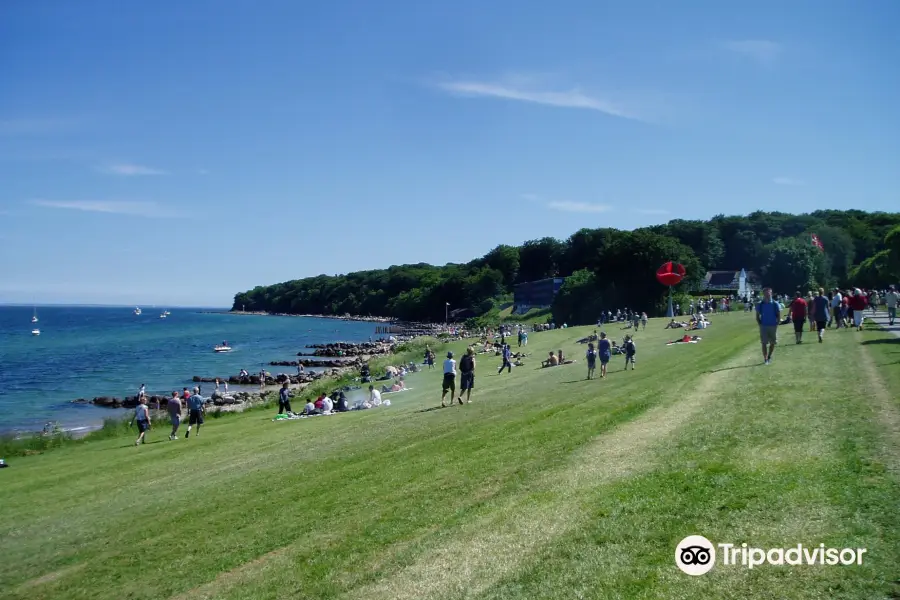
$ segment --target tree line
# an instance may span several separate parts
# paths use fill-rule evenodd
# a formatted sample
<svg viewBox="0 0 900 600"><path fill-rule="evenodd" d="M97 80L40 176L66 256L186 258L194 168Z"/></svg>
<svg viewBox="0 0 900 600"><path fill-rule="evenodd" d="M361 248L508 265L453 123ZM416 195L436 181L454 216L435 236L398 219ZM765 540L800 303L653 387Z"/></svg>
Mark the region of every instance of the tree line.
<svg viewBox="0 0 900 600"><path fill-rule="evenodd" d="M665 224L626 231L609 228L581 229L565 240L548 237L526 241L521 246L499 245L484 256L466 263L437 266L421 263L333 276L320 275L256 288L235 295L233 309L297 314L366 315L421 321L443 321L447 302L455 309L468 309L479 315L492 307L494 298L512 292L514 284L558 276L567 278L553 305L553 317L557 322L592 323L600 309L628 307L654 314L664 309L665 289L656 282L654 272L669 259L682 263L689 274L675 290L681 294L698 289L707 270L753 270L766 284L780 291L851 285L874 287L900 279L900 213L823 210L801 215L758 211L746 216L716 216L709 220L674 220ZM825 249L816 248L810 240L815 232Z"/></svg>

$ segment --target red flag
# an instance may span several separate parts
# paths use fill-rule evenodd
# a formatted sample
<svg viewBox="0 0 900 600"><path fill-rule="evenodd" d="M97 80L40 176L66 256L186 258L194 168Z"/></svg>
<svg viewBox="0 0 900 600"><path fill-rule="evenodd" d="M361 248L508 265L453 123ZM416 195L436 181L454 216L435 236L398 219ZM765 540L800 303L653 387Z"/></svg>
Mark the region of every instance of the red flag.
<svg viewBox="0 0 900 600"><path fill-rule="evenodd" d="M811 233L811 239L812 245L819 249L820 251L824 251L824 247L819 238L814 232L812 235Z"/></svg>

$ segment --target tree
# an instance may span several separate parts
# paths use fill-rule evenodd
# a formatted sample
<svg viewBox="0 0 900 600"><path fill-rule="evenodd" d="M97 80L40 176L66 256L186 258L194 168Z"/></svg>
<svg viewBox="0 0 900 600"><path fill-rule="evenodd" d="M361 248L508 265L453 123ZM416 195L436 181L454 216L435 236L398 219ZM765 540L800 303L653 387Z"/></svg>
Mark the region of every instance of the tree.
<svg viewBox="0 0 900 600"><path fill-rule="evenodd" d="M602 309L602 299L595 274L588 269L582 269L575 272L566 279L555 298L551 309L554 321L559 324L565 323L572 324L586 324L595 322Z"/></svg>
<svg viewBox="0 0 900 600"><path fill-rule="evenodd" d="M519 254L520 263L517 282L524 282L533 281L556 276L565 248L561 241L551 237L545 237L537 240L526 241L520 249Z"/></svg>
<svg viewBox="0 0 900 600"><path fill-rule="evenodd" d="M519 271L520 259L520 253L519 248L507 245L499 245L484 256L483 261L490 268L500 272L503 284L507 287L511 286L515 282Z"/></svg>
<svg viewBox="0 0 900 600"><path fill-rule="evenodd" d="M805 292L817 288L816 274L821 267L822 256L821 251L814 247L810 243L797 238L779 240L770 246L768 263L763 270L764 284L772 288L777 293L788 293L798 290Z"/></svg>

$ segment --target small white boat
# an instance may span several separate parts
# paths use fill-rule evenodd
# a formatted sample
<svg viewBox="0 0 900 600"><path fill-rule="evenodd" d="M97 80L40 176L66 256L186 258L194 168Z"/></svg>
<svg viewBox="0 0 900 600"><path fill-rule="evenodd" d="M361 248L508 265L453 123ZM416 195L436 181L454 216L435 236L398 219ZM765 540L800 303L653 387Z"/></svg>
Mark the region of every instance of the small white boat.
<svg viewBox="0 0 900 600"><path fill-rule="evenodd" d="M214 347L214 351L217 353L229 352L233 349L229 346L225 345L218 345Z"/></svg>
<svg viewBox="0 0 900 600"><path fill-rule="evenodd" d="M40 333L40 329L35 328L31 332L33 336L39 336L41 332Z"/></svg>
<svg viewBox="0 0 900 600"><path fill-rule="evenodd" d="M142 311L140 307L136 307L133 312L134 314L135 315L140 316L142 313Z"/></svg>
<svg viewBox="0 0 900 600"><path fill-rule="evenodd" d="M34 307L33 318L32 316L31 322L33 323L37 323L39 319L38 318L36 312L36 307Z"/></svg>
<svg viewBox="0 0 900 600"><path fill-rule="evenodd" d="M171 314L170 311L166 310L163 314L165 314L167 316Z"/></svg>
<svg viewBox="0 0 900 600"><path fill-rule="evenodd" d="M161 313L159 317L160 319L164 319L167 318L167 314L164 312L162 313Z"/></svg>

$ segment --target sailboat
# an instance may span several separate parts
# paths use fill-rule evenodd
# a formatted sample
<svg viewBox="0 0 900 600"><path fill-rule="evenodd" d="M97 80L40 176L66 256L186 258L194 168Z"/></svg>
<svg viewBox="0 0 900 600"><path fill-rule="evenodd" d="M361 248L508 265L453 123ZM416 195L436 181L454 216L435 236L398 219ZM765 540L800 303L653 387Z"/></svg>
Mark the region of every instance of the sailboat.
<svg viewBox="0 0 900 600"><path fill-rule="evenodd" d="M33 318L32 316L31 322L33 323L37 323L39 319L38 318L36 312L36 307L34 307Z"/></svg>
<svg viewBox="0 0 900 600"><path fill-rule="evenodd" d="M141 308L140 307L136 307L133 312L134 312L134 315L139 316L142 314Z"/></svg>

